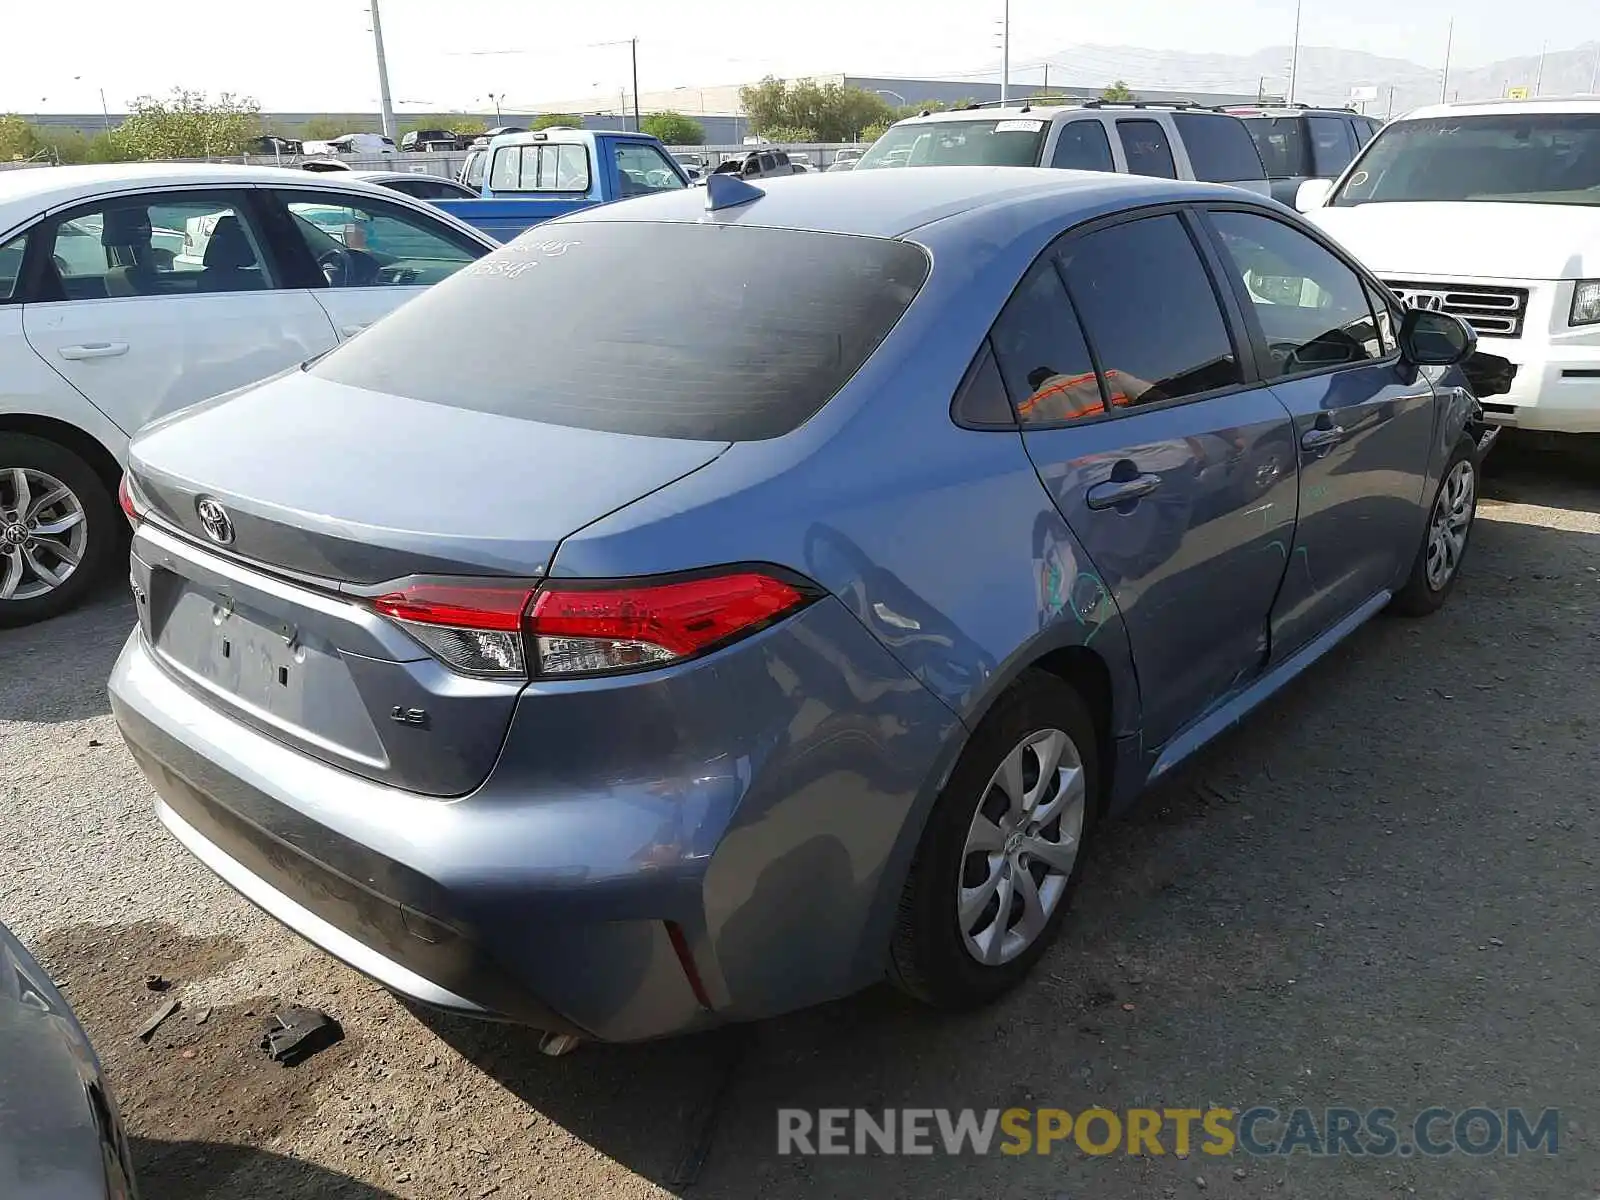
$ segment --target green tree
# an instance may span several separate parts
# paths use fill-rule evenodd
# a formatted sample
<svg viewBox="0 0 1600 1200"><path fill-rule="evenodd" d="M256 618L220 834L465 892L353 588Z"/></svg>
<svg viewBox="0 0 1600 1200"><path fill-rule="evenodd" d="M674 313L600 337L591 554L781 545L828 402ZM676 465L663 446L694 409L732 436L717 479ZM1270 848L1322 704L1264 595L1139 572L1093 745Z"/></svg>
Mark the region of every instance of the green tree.
<svg viewBox="0 0 1600 1200"><path fill-rule="evenodd" d="M698 122L677 112L664 111L644 116L641 122L642 130L656 137L668 146L687 146L705 144L705 128Z"/></svg>
<svg viewBox="0 0 1600 1200"><path fill-rule="evenodd" d="M741 103L755 133L774 139L772 130L804 130L813 133L819 142L853 141L867 126L892 119L894 111L881 96L863 89L833 83L819 84L811 80L786 81L768 77L759 83L740 89Z"/></svg>
<svg viewBox="0 0 1600 1200"><path fill-rule="evenodd" d="M19 115L0 115L0 161L27 160L34 158L43 147L37 129Z"/></svg>
<svg viewBox="0 0 1600 1200"><path fill-rule="evenodd" d="M1101 94L1101 99L1108 102L1130 102L1137 99L1136 95L1123 80L1118 79L1104 89Z"/></svg>
<svg viewBox="0 0 1600 1200"><path fill-rule="evenodd" d="M568 113L550 113L535 117L528 128L534 131L560 126L568 126L580 129L584 127L584 121L582 116Z"/></svg>
<svg viewBox="0 0 1600 1200"><path fill-rule="evenodd" d="M874 142L886 132L889 127L888 122L878 122L861 129L859 140L863 142Z"/></svg>
<svg viewBox="0 0 1600 1200"><path fill-rule="evenodd" d="M772 126L762 131L760 135L772 143L798 144L817 143L823 140L814 129L792 126Z"/></svg>
<svg viewBox="0 0 1600 1200"><path fill-rule="evenodd" d="M208 100L205 93L177 88L167 100L145 95L131 102L131 114L112 136L130 157L146 160L240 155L251 138L260 134L260 109L257 101L222 92L215 101Z"/></svg>

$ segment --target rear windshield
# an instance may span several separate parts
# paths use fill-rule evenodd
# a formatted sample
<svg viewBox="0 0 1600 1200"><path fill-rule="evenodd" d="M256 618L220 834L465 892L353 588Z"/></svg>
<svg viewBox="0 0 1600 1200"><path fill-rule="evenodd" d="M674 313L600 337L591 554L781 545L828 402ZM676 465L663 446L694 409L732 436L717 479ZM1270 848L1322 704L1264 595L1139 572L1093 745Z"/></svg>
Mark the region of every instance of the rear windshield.
<svg viewBox="0 0 1600 1200"><path fill-rule="evenodd" d="M709 441L767 439L792 431L824 406L874 352L915 297L929 270L927 255L914 244L894 240L745 226L594 221L540 226L445 280L308 368L311 374L334 382L450 406L593 430ZM467 357L418 348L469 344L486 348Z"/></svg>
<svg viewBox="0 0 1600 1200"><path fill-rule="evenodd" d="M990 118L966 121L928 121L891 126L857 161L856 171L885 167L957 165L1037 166L1050 121L1038 118Z"/></svg>
<svg viewBox="0 0 1600 1200"><path fill-rule="evenodd" d="M1432 201L1507 202L1600 206L1600 113L1566 114L1540 112L1428 118L1396 122L1385 127L1369 145L1331 201L1337 207L1367 203Z"/></svg>
<svg viewBox="0 0 1600 1200"><path fill-rule="evenodd" d="M1229 115L1179 112L1173 114L1196 179L1207 182L1224 183L1266 178L1263 164L1248 130L1240 119Z"/></svg>

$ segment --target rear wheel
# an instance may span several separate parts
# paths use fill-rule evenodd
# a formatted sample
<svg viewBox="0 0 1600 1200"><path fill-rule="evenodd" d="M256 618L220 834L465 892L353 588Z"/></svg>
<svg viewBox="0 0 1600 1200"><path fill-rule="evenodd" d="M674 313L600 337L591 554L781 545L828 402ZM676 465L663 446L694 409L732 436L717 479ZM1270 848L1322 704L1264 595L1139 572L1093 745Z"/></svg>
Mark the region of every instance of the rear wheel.
<svg viewBox="0 0 1600 1200"><path fill-rule="evenodd" d="M103 576L113 556L120 530L116 505L97 473L76 454L53 442L32 435L0 433L0 627L19 626L56 616L76 605Z"/></svg>
<svg viewBox="0 0 1600 1200"><path fill-rule="evenodd" d="M1010 690L974 733L933 810L903 894L891 952L891 979L906 992L937 1007L960 1010L986 1004L1018 984L1056 935L1082 869L1081 848L1093 824L1099 777L1094 722L1077 692L1054 676L1030 671Z"/></svg>
<svg viewBox="0 0 1600 1200"><path fill-rule="evenodd" d="M1393 613L1404 616L1425 616L1440 608L1454 588L1467 549L1475 515L1478 486L1478 465L1473 441L1464 436L1458 443L1446 465L1430 511L1422 543L1407 582L1389 605Z"/></svg>

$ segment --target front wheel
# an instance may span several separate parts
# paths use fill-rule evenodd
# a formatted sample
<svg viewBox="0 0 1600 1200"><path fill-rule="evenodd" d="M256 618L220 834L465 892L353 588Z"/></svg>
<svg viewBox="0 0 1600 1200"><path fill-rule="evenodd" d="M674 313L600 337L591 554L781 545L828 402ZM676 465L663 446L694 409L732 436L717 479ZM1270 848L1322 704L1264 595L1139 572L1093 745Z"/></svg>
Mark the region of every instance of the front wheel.
<svg viewBox="0 0 1600 1200"><path fill-rule="evenodd" d="M1477 456L1473 442L1463 435L1447 463L1429 513L1428 523L1409 578L1390 604L1392 611L1403 616L1424 616L1438 610L1454 588L1468 545L1475 516L1478 485Z"/></svg>
<svg viewBox="0 0 1600 1200"><path fill-rule="evenodd" d="M1014 685L975 731L932 811L903 894L891 950L890 977L902 990L936 1007L960 1011L988 1003L1018 984L1056 936L1082 869L1082 848L1095 816L1099 766L1094 722L1084 702L1067 683L1041 672L1029 672Z"/></svg>

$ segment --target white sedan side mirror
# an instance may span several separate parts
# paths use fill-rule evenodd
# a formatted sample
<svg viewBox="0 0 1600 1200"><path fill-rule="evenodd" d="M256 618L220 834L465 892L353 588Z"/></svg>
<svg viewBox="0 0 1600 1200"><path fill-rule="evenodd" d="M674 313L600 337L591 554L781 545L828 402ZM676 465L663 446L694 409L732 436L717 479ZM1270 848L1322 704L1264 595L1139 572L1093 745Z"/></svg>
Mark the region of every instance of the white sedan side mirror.
<svg viewBox="0 0 1600 1200"><path fill-rule="evenodd" d="M1333 189L1333 181L1329 179L1310 179L1302 183L1298 188L1295 199L1295 207L1298 212L1305 213L1324 206Z"/></svg>

